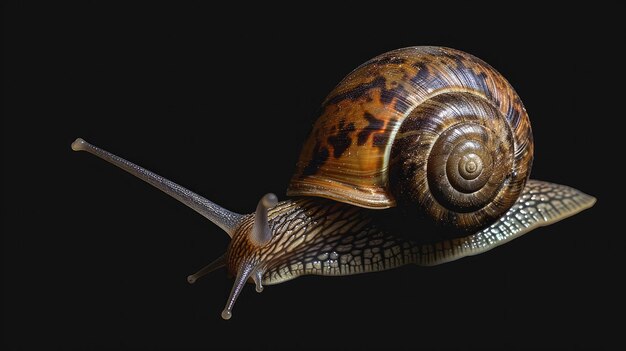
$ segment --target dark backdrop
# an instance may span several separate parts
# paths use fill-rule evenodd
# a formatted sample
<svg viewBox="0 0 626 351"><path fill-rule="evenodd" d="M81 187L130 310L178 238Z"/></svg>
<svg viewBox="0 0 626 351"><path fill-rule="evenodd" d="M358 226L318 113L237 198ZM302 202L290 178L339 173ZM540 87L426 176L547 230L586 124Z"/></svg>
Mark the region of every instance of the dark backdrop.
<svg viewBox="0 0 626 351"><path fill-rule="evenodd" d="M341 9L319 5L300 8L250 8L242 3L229 10L201 6L111 5L107 2L92 1L72 6L4 6L3 106L3 343L11 347L159 347L352 348L497 347L514 348L607 346L624 326L623 321L611 322L613 315L622 316L621 291L623 241L612 228L617 222L619 172L600 157L621 162L618 133L623 115L623 89L609 84L623 80L623 58L613 51L625 42L610 8L584 8L550 13L543 9L503 10L489 15L483 7L404 7L388 2L373 8ZM444 45L473 53L500 71L515 87L530 113L536 144L533 178L567 184L599 197L595 208L478 256L431 268L409 266L383 273L338 278L304 277L256 293L250 285L242 293L229 322L219 318L233 280L221 269L190 287L184 277L224 252L229 237L193 211L116 168L88 154L71 152L70 143L79 136L171 179L232 210L243 213L251 212L262 194L275 191L282 199L302 144L323 98L346 74L366 60L386 51L412 45ZM280 10L290 15L262 15Z"/></svg>

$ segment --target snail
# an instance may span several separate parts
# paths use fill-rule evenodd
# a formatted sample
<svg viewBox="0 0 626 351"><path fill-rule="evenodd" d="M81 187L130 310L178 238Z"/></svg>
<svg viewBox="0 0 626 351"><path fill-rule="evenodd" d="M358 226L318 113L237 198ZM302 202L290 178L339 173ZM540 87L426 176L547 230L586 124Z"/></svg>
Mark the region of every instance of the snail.
<svg viewBox="0 0 626 351"><path fill-rule="evenodd" d="M435 265L484 252L541 226L548 225L593 206L595 198L570 187L529 179L533 155L533 139L528 115L519 97L505 78L483 61L462 51L440 47L409 47L385 53L361 65L341 81L324 101L320 113L303 147L287 192L289 199L279 202L274 194L263 195L254 213L245 215L232 212L175 183L80 139L75 140L71 149L87 151L129 172L192 208L225 231L231 238L226 254L187 278L190 284L210 272L225 266L236 278L222 314L223 319L231 319L234 303L248 280L254 284L260 293L265 285L279 284L302 275L347 275L385 270L411 263L423 266ZM379 218L393 214L412 224L407 233L397 233ZM440 237L424 235L432 228L442 228ZM414 228L422 222L425 229Z"/></svg>

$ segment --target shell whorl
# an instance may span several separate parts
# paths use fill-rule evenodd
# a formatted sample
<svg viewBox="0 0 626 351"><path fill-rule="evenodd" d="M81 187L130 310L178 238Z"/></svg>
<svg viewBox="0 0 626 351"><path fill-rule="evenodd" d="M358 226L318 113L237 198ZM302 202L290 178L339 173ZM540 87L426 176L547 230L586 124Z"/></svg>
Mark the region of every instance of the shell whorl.
<svg viewBox="0 0 626 351"><path fill-rule="evenodd" d="M528 117L520 99L508 82L495 70L479 59L458 50L438 47L410 47L385 53L363 64L348 75L330 94L322 105L321 113L305 143L288 191L290 196L320 196L362 207L378 209L392 207L400 203L427 213L438 222L451 224L456 227L471 228L483 225L503 212L518 198L529 175L533 152L532 134Z"/></svg>
<svg viewBox="0 0 626 351"><path fill-rule="evenodd" d="M504 116L487 100L469 93L444 93L429 99L416 108L405 120L395 138L391 155L390 188L399 203L405 208L413 208L430 216L438 223L466 229L476 228L496 218L513 204L520 194L511 181L514 170L514 138Z"/></svg>

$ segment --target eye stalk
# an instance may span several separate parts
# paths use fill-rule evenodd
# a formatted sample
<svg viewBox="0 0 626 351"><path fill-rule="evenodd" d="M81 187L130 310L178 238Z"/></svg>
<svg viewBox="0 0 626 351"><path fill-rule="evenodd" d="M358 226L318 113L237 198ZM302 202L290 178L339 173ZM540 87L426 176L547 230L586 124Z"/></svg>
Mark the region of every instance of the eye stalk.
<svg viewBox="0 0 626 351"><path fill-rule="evenodd" d="M90 144L79 137L72 143L71 148L75 151L86 151L130 173L178 200L202 215L221 228L232 238L242 222L247 216L235 213L225 209L197 194L163 177L107 151ZM251 241L259 246L263 246L271 240L272 236L268 218L268 210L278 203L276 195L270 193L265 195L259 202L255 213L253 226L250 235ZM232 315L232 307L246 282L251 276L256 284L256 289L259 293L263 289L262 282L263 271L259 270L253 261L245 261L237 272L237 276L226 306L222 314L223 319L229 319ZM187 281L191 284L195 283L199 278L227 264L227 255L225 254L201 269L196 273L188 276Z"/></svg>
<svg viewBox="0 0 626 351"><path fill-rule="evenodd" d="M133 163L109 152L93 145L78 137L71 145L72 150L77 151L84 151L92 154L124 170L176 199L205 217L225 231L231 238L244 217L243 215L229 211L190 190L183 187L163 177Z"/></svg>
<svg viewBox="0 0 626 351"><path fill-rule="evenodd" d="M250 241L254 244L260 246L264 246L269 243L272 237L272 233L269 223L268 213L269 209L277 205L278 201L276 195L272 193L268 193L262 197L258 204L254 217L254 222L250 234ZM252 261L244 261L239 268L237 272L237 276L225 307L221 315L223 319L229 320L232 316L232 309L239 295L249 278L252 278L255 283L257 292L263 291L262 280L263 272L258 268L256 263Z"/></svg>
<svg viewBox="0 0 626 351"><path fill-rule="evenodd" d="M268 211L270 208L276 206L278 202L276 195L272 193L268 193L262 197L257 206L254 223L251 233L251 241L257 245L263 246L271 240L272 234L269 226Z"/></svg>

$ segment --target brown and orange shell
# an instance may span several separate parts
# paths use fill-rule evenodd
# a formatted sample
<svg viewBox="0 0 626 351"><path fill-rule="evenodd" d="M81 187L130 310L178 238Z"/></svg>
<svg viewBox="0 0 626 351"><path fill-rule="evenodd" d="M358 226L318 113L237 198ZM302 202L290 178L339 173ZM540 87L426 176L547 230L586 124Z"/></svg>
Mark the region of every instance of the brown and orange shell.
<svg viewBox="0 0 626 351"><path fill-rule="evenodd" d="M416 107L438 95L449 93L469 93L488 100L506 119L514 138L515 169L511 171L520 184L520 192L528 177L532 161L533 147L530 124L525 108L515 91L502 75L481 60L469 54L449 48L424 46L404 48L385 53L365 63L346 76L329 95L322 105L321 113L304 145L287 193L291 196L319 196L366 208L380 209L396 206L396 199L389 189L389 178L390 156L395 137L404 121Z"/></svg>

